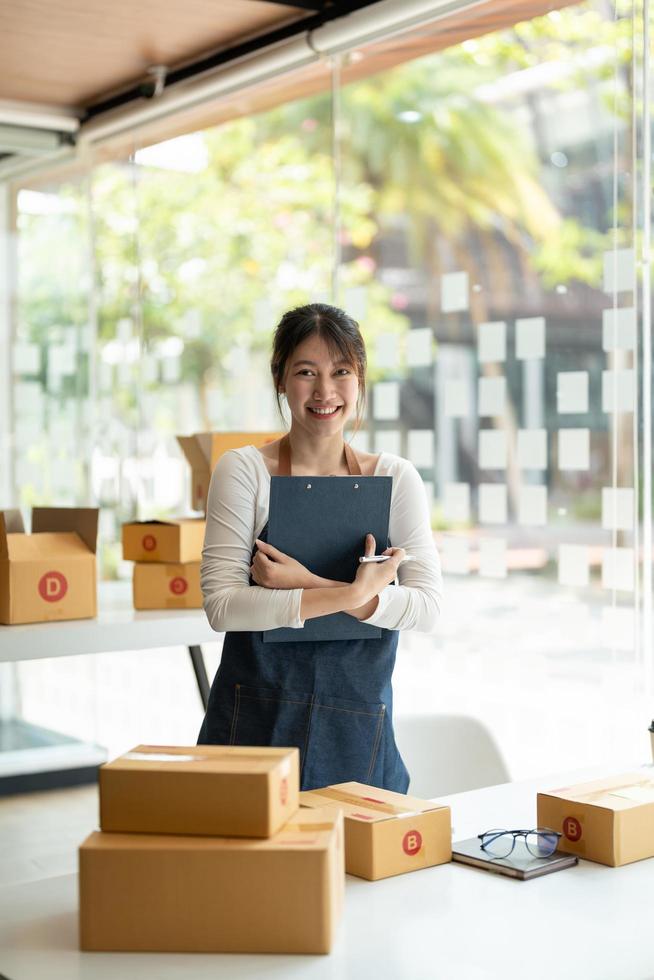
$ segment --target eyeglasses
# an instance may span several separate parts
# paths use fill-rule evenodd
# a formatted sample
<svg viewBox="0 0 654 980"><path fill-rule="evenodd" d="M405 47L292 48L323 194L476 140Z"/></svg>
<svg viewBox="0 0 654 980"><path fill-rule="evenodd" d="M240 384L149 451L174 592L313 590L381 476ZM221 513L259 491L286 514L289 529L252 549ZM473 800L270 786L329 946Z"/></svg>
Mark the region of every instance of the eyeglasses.
<svg viewBox="0 0 654 980"><path fill-rule="evenodd" d="M493 829L478 835L483 850L493 857L506 857L513 852L517 837L524 837L527 849L535 857L540 858L549 856L556 850L561 833L548 828L536 828L531 830L515 830Z"/></svg>

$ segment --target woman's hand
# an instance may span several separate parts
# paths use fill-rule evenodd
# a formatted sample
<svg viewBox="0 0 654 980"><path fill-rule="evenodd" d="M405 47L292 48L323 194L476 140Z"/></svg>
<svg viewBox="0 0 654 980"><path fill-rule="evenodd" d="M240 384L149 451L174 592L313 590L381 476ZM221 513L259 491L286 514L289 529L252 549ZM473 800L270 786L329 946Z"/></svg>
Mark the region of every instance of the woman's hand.
<svg viewBox="0 0 654 980"><path fill-rule="evenodd" d="M384 550L381 554L392 556L386 561L365 563L359 564L353 585L357 592L358 599L363 604L379 594L385 586L394 581L397 575L397 568L406 555L405 549L391 547ZM364 552L365 556L371 556L375 554L376 541L371 533L366 535Z"/></svg>
<svg viewBox="0 0 654 980"><path fill-rule="evenodd" d="M313 574L301 563L260 539L256 539L255 543L258 549L249 570L256 584L268 589L292 589L301 588L305 589L313 587Z"/></svg>

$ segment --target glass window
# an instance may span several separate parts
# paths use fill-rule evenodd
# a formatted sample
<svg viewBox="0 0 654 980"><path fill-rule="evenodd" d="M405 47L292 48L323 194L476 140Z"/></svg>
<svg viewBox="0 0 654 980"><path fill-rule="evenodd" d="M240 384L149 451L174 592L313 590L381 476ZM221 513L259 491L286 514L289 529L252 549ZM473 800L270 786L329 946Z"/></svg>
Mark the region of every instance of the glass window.
<svg viewBox="0 0 654 980"><path fill-rule="evenodd" d="M145 148L136 135L132 155L92 166L84 177L22 189L18 195L18 303L12 347L15 499L18 504L96 502L102 507L100 562L103 579L129 578L132 566L120 560L120 525L125 519L174 516L188 511L188 472L174 439L179 432L279 428L268 365L271 331L284 309L311 300L335 301L361 321L369 352L368 418L354 445L408 457L423 479L447 579L441 638L404 634L396 677L397 710L469 713L488 721L518 778L610 758L637 758L649 719L643 683L651 674L651 592L651 478L644 466L651 438L642 411L651 371L643 372L642 336L649 331L649 287L639 263L649 199L644 187L641 14L634 4L587 0L490 33L474 9L447 48L437 27L365 47L332 59L333 89ZM22 666L26 690L38 670L46 665ZM99 735L109 744L115 735L108 721Z"/></svg>

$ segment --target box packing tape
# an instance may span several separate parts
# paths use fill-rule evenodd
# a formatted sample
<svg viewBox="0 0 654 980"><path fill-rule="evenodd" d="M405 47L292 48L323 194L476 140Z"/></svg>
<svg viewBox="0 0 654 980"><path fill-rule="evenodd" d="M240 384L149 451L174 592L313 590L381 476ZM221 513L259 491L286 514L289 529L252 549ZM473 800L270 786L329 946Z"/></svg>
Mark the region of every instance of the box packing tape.
<svg viewBox="0 0 654 980"><path fill-rule="evenodd" d="M272 762L271 756L263 753L243 752L216 753L210 756L202 755L179 754L141 751L142 752L130 752L126 753L116 761L125 760L163 762L194 762L237 761ZM279 758L279 764L283 763L283 774L290 772L290 760Z"/></svg>
<svg viewBox="0 0 654 980"><path fill-rule="evenodd" d="M418 816L427 811L418 811L392 804L370 797L355 794L332 788L326 788L315 791L318 796L329 798L349 805L360 806L398 818ZM360 816L367 820L366 815L362 814Z"/></svg>

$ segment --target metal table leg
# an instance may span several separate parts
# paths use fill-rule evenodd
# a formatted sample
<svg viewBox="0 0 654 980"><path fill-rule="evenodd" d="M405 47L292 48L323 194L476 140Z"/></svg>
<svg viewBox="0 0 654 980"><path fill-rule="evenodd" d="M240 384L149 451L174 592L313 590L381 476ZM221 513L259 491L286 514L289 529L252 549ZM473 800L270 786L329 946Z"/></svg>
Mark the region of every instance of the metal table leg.
<svg viewBox="0 0 654 980"><path fill-rule="evenodd" d="M209 698L210 686L203 657L202 649L200 645L193 645L188 647L189 652L198 687L199 692L205 712L207 707Z"/></svg>

